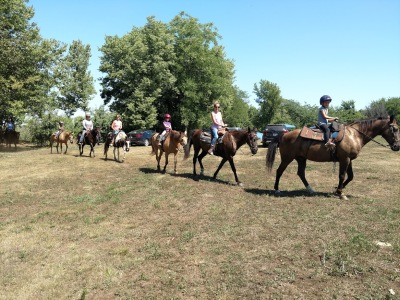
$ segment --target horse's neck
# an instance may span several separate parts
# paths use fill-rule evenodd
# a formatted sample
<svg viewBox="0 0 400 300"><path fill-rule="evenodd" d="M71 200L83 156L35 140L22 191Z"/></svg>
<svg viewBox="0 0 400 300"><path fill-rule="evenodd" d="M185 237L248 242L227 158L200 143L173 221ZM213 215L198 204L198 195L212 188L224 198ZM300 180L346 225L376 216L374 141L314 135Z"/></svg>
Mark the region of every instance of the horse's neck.
<svg viewBox="0 0 400 300"><path fill-rule="evenodd" d="M352 127L362 134L362 137L364 141L364 144L368 143L370 140L381 134L383 126L383 120L372 120L368 121L364 121L349 127Z"/></svg>
<svg viewBox="0 0 400 300"><path fill-rule="evenodd" d="M248 134L242 131L236 131L235 134L235 136L232 132L231 135L235 141L238 149L243 145L246 143L247 135Z"/></svg>

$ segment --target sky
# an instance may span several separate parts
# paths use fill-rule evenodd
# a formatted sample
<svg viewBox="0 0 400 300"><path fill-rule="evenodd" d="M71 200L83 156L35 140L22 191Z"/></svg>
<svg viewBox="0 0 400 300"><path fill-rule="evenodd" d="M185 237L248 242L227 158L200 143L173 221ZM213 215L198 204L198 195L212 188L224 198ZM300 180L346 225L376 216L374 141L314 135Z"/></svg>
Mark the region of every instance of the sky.
<svg viewBox="0 0 400 300"><path fill-rule="evenodd" d="M370 105L372 101L392 97L400 97L400 0L394 0L230 0L116 0L112 1L94 0L30 0L27 6L33 6L36 14L31 21L36 22L44 39L54 38L69 45L75 39L91 46L92 54L89 70L94 78L97 93L90 102L91 109L100 107L103 103L100 94L101 87L98 79L104 75L98 71L101 53L98 49L104 44L106 36L122 36L131 31L133 27L143 27L147 22L147 17L153 16L157 20L168 23L182 11L195 18L202 24L213 23L222 38L219 42L225 49L226 58L234 61L235 69L235 84L249 95L249 103L255 106L254 84L259 84L261 80L267 80L279 86L283 98L297 101L301 104L319 105L319 98L326 94L333 98L332 106L339 106L342 101L355 100L356 109L362 109Z"/></svg>

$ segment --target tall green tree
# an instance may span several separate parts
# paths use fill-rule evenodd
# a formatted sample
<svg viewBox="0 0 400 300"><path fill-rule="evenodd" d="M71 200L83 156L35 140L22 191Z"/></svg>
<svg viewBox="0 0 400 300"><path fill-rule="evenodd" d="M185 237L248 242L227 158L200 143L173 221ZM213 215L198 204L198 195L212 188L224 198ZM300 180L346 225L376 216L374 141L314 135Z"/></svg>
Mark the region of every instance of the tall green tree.
<svg viewBox="0 0 400 300"><path fill-rule="evenodd" d="M173 67L173 73L177 80L172 94L161 100L173 108L173 116L176 111L181 123L190 128L208 127L211 122L210 117L210 113L214 101L219 101L223 109L228 109L232 106L235 95L235 91L233 86L234 74L234 66L232 61L226 58L223 47L218 43L221 37L215 27L212 23L202 24L196 19L182 12L170 22L171 31L174 37L174 50L176 57L176 62Z"/></svg>
<svg viewBox="0 0 400 300"><path fill-rule="evenodd" d="M73 76L67 76L71 69L62 73L66 76L59 77L60 64L64 62L66 45L52 39L47 40L42 38L36 24L30 21L34 15L34 9L26 5L26 0L0 0L0 117L13 116L21 119L28 113L32 115L38 115L40 120L46 112L58 107L57 101L60 91L65 95L75 93L78 98L82 96L77 89L71 90L72 81L78 79ZM66 60L74 61L82 74L87 71L87 64L80 60L80 56L72 56ZM78 102L79 107L84 109L85 103ZM74 44L71 49L75 48Z"/></svg>
<svg viewBox="0 0 400 300"><path fill-rule="evenodd" d="M250 117L251 116L249 112L251 106L247 102L248 96L246 92L239 89L239 87L235 86L235 94L232 103L231 107L230 107L224 111L224 122L232 126L244 128L253 127L252 121Z"/></svg>
<svg viewBox="0 0 400 300"><path fill-rule="evenodd" d="M157 101L166 91L174 87L175 78L171 71L171 66L174 62L173 38L166 25L149 17L148 22L143 28L134 28L126 35L120 38L116 36L107 36L105 43L101 48L102 53L100 71L106 74L102 79L102 96L105 104L110 103L110 110L120 113L125 121L138 128L153 127L157 124L157 116L162 112L156 109L160 106Z"/></svg>
<svg viewBox="0 0 400 300"><path fill-rule="evenodd" d="M145 26L141 28L134 27L131 32L121 37L107 35L105 43L101 48L102 53L100 71L106 74L102 79L102 96L105 104L110 104L110 109L118 112L134 127L142 128L147 127L154 127L162 118L165 113L171 114L174 127L180 129L184 127L194 128L210 123L209 113L212 108L212 102L217 99L226 107L230 107L234 98L233 79L233 63L225 58L222 47L218 45L219 35L212 24L200 24L197 19L191 17L182 12L168 24L157 21L153 17L149 17Z"/></svg>
<svg viewBox="0 0 400 300"><path fill-rule="evenodd" d="M60 60L55 73L55 77L57 82L57 99L56 104L60 109L64 110L67 116L71 116L79 109L88 110L88 103L95 91L93 83L93 78L88 70L91 53L90 46L82 44L80 40L72 42L68 49L68 53Z"/></svg>
<svg viewBox="0 0 400 300"><path fill-rule="evenodd" d="M266 80L260 80L259 85L254 84L254 92L257 97L257 102L260 106L259 114L256 125L257 127L262 128L267 124L271 122L282 102L282 98L280 92L280 88L274 83L270 82Z"/></svg>

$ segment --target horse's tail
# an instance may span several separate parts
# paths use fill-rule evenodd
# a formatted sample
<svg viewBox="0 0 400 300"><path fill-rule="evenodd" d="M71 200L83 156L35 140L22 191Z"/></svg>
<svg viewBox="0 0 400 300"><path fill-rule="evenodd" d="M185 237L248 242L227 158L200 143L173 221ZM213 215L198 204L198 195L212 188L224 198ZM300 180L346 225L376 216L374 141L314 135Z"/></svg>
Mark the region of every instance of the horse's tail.
<svg viewBox="0 0 400 300"><path fill-rule="evenodd" d="M184 148L184 156L183 160L185 160L189 158L190 154L190 150L192 143L193 145L192 137L194 132L192 132L193 133L189 134L189 137L188 138L187 143Z"/></svg>
<svg viewBox="0 0 400 300"><path fill-rule="evenodd" d="M151 142L152 150L150 154L152 155L156 155L157 151L158 143L156 139L156 137L157 133L153 133L151 137Z"/></svg>
<svg viewBox="0 0 400 300"><path fill-rule="evenodd" d="M279 140L278 139L274 139L268 146L268 149L266 157L266 162L268 173L271 173L273 165L275 160L277 149L279 144Z"/></svg>

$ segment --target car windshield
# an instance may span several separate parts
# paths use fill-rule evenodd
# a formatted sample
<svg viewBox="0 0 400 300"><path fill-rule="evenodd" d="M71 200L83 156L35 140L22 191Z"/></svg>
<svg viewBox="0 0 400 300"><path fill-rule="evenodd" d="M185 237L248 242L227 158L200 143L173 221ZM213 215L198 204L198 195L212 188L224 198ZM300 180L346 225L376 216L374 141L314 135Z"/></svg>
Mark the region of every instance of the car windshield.
<svg viewBox="0 0 400 300"><path fill-rule="evenodd" d="M278 131L282 131L286 129L287 128L283 125L267 125L266 130L270 130L269 131L273 130Z"/></svg>

